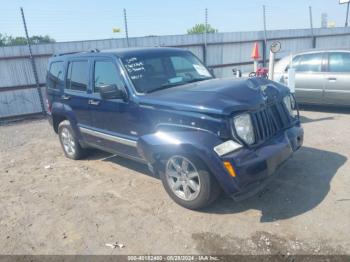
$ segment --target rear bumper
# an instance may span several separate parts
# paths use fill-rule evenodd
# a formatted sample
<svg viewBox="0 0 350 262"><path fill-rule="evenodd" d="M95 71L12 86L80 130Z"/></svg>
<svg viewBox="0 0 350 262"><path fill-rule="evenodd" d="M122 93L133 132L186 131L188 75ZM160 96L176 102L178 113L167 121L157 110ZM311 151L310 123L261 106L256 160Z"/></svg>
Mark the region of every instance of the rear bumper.
<svg viewBox="0 0 350 262"><path fill-rule="evenodd" d="M243 148L225 156L220 159L223 174L215 174L219 181L221 176L229 176L227 172L223 167L222 162L225 161L229 161L234 168L237 176L231 178L231 183L227 183L227 178L224 184L219 182L225 191L234 199L238 201L252 196L257 193L267 185L269 181L273 178L276 171L283 163L291 157L293 153L300 148L303 142L303 129L299 126L295 126L286 130L257 148L251 149Z"/></svg>

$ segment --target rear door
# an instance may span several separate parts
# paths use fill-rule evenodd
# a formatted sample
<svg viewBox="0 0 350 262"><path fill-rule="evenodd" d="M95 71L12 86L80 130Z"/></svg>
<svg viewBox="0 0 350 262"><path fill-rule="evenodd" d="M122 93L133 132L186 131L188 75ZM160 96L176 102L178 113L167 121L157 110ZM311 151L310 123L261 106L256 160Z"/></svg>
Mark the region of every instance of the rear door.
<svg viewBox="0 0 350 262"><path fill-rule="evenodd" d="M325 85L325 73L323 70L325 62L324 57L324 52L317 53L305 54L297 56L293 59L292 67L295 68L296 73L295 80L295 94L298 102L305 103L322 103Z"/></svg>
<svg viewBox="0 0 350 262"><path fill-rule="evenodd" d="M88 88L90 84L89 78L90 64L90 58L80 58L68 61L66 79L66 85L63 93L61 97L62 102L66 105L65 111L71 116L71 119L75 119L77 125L80 126L90 127L92 124L88 101L89 101L91 94L88 94Z"/></svg>
<svg viewBox="0 0 350 262"><path fill-rule="evenodd" d="M346 52L328 52L328 64L326 78L325 98L325 102L329 104L340 105L350 105L350 53Z"/></svg>

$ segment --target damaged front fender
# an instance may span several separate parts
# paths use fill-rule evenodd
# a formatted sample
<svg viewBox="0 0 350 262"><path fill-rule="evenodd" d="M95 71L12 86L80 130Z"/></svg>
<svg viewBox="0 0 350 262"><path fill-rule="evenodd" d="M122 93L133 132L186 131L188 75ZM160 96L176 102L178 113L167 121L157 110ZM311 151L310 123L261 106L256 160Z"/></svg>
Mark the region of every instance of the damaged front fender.
<svg viewBox="0 0 350 262"><path fill-rule="evenodd" d="M160 160L165 159L173 155L180 154L187 154L198 158L205 164L225 191L232 191L227 186L232 184L232 178L224 171L222 162L219 156L215 153L216 152L212 149L223 141L212 132L201 130L183 130L181 131L158 131L158 132L140 137L137 144L137 148L139 155L143 157L150 164L158 168Z"/></svg>

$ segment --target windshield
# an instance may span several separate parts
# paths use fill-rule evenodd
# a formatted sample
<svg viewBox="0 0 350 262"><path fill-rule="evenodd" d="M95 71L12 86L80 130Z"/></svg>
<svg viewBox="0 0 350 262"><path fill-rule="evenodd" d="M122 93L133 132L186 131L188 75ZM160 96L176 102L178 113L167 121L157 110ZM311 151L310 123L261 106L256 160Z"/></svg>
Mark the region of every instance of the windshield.
<svg viewBox="0 0 350 262"><path fill-rule="evenodd" d="M122 58L122 61L138 93L148 93L167 88L197 81L200 81L213 78L211 74L196 57L189 52L180 51L178 52L152 52L139 55L134 55Z"/></svg>

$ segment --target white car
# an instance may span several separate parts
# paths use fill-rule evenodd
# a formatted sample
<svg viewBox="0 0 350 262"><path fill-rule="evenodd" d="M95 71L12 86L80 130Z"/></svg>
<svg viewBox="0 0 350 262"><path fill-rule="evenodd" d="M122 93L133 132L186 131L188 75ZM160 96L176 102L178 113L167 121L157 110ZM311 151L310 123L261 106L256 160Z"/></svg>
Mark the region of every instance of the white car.
<svg viewBox="0 0 350 262"><path fill-rule="evenodd" d="M318 50L295 54L285 57L276 63L274 73L274 81L278 82L287 83L289 68L294 68L296 72L295 79L295 94L299 103L304 104L320 104L335 105L350 106L350 51L346 50Z"/></svg>

